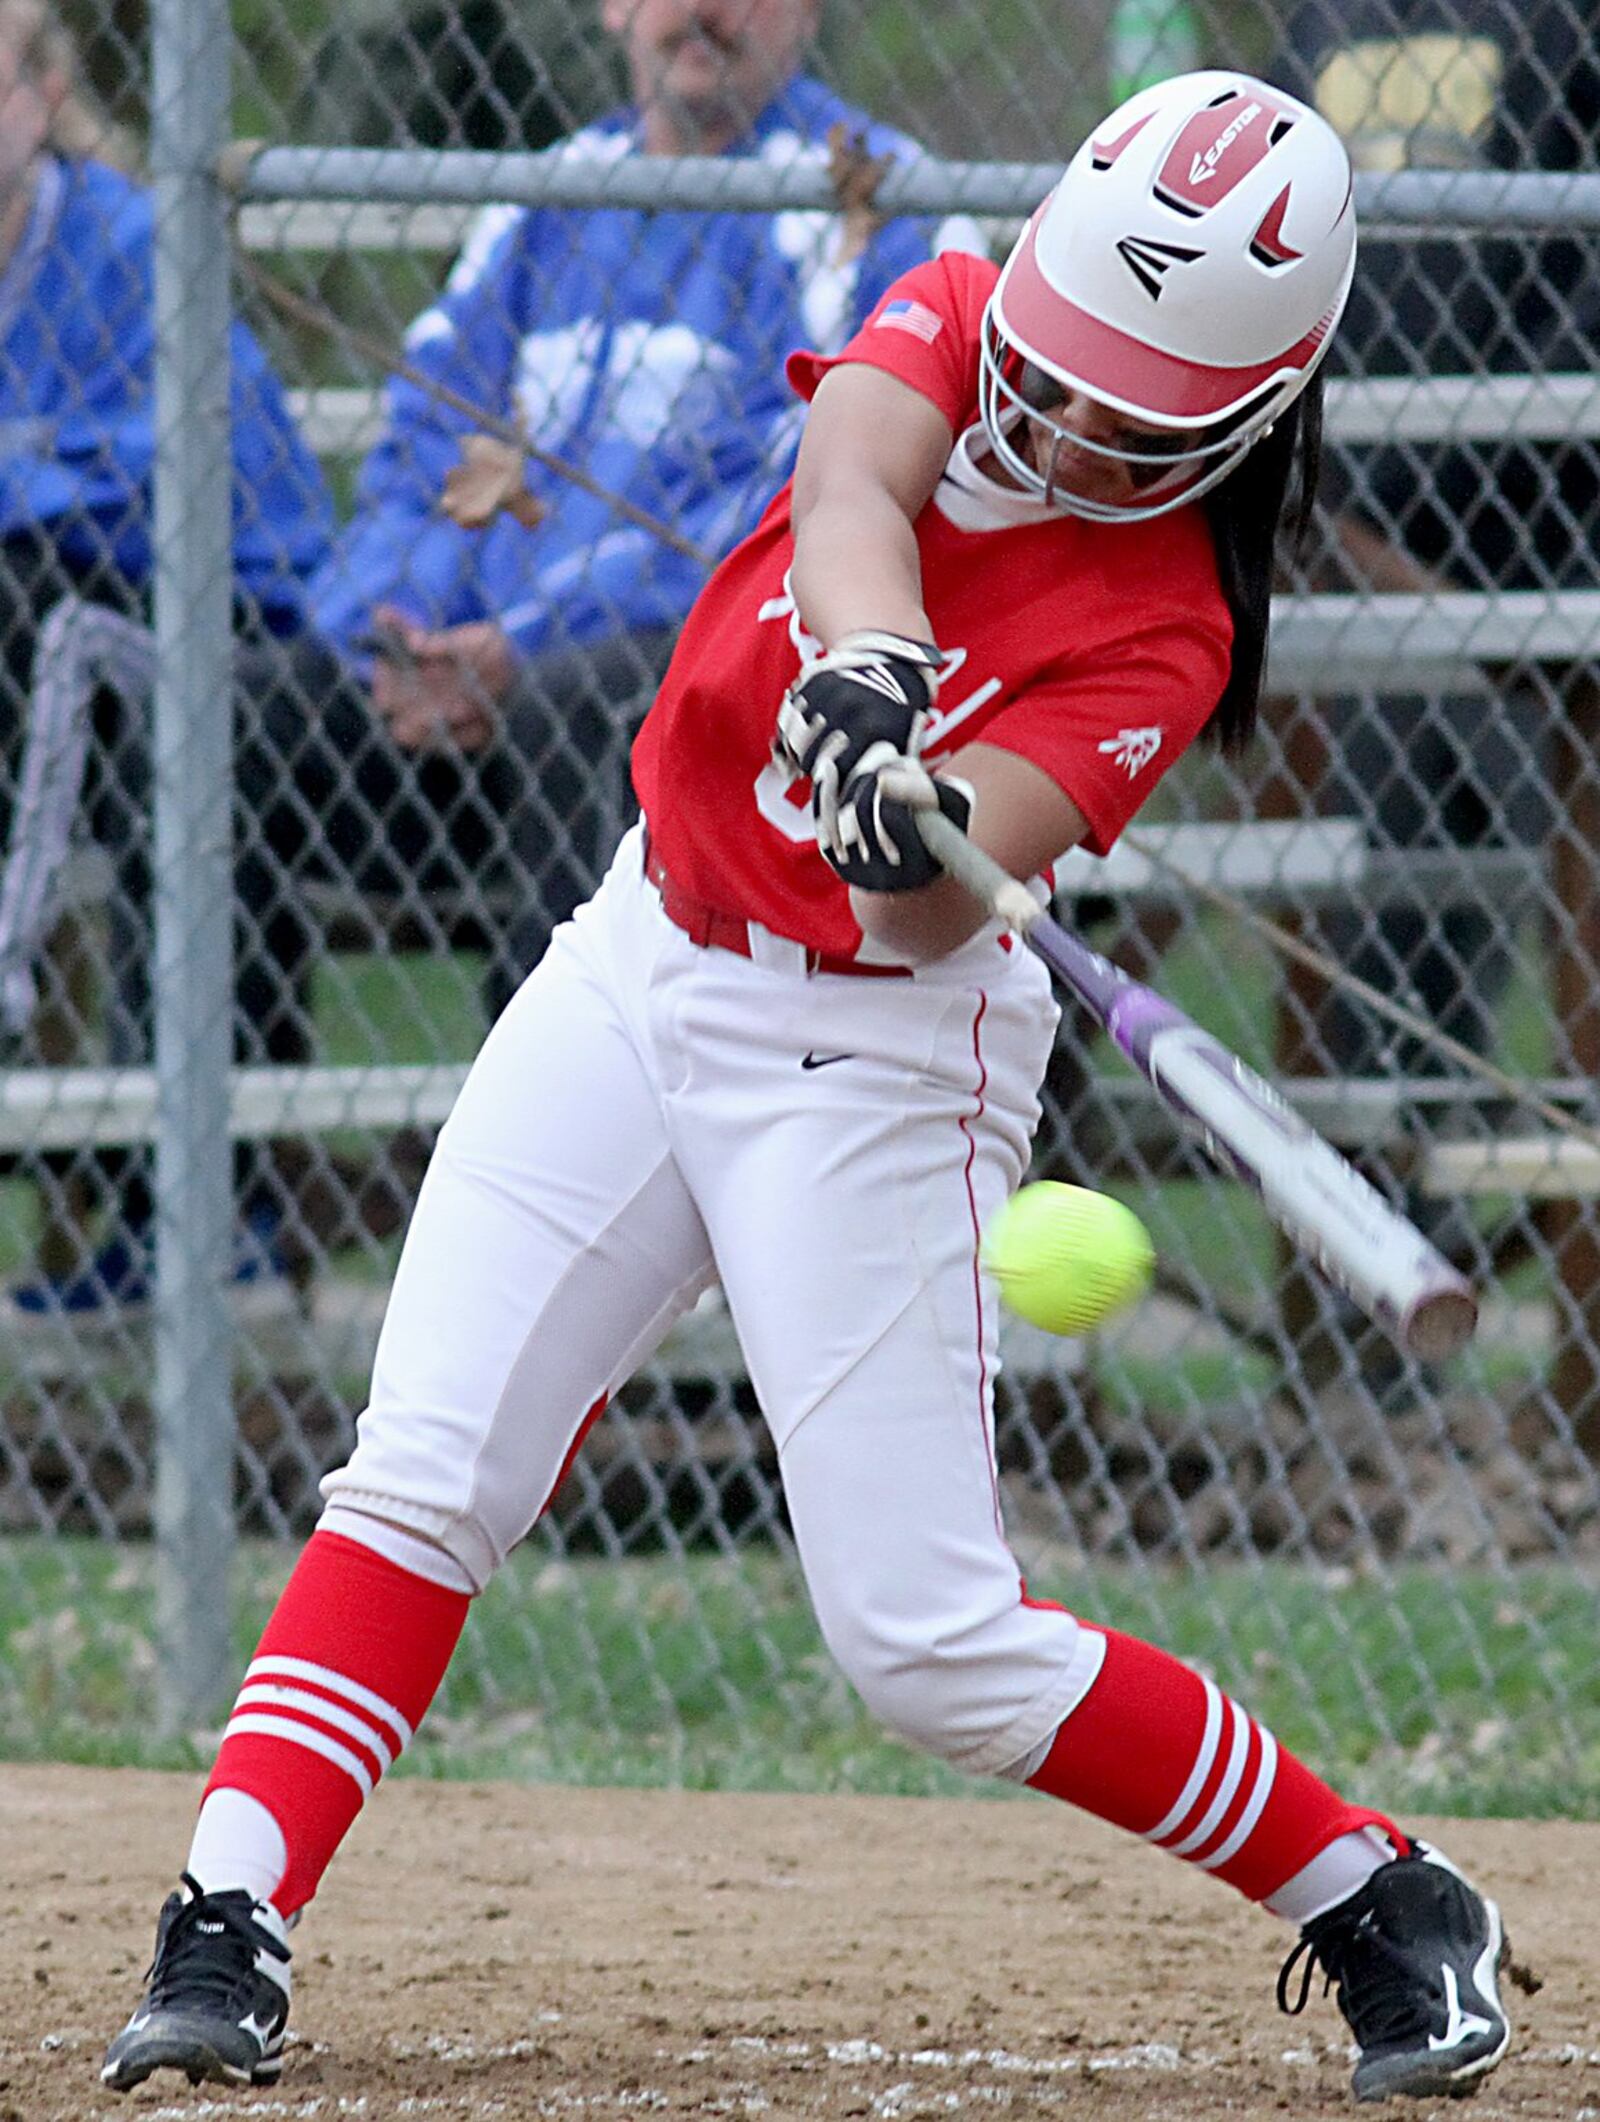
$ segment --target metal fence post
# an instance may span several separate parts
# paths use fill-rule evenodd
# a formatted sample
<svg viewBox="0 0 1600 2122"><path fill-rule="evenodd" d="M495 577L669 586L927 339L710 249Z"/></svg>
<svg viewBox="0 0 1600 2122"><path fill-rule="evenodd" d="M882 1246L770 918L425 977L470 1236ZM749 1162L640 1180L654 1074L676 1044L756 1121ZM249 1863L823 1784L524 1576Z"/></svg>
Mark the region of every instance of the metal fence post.
<svg viewBox="0 0 1600 2122"><path fill-rule="evenodd" d="M159 664L155 706L155 988L157 1272L155 1505L160 1716L166 1729L180 1728L216 1707L228 1674L233 1428L227 1279L233 1207L227 1099L231 1043L231 451L229 421L229 252L224 202L213 172L229 123L231 44L227 0L158 0L152 11L152 151L156 205L155 295L156 327L155 617Z"/></svg>

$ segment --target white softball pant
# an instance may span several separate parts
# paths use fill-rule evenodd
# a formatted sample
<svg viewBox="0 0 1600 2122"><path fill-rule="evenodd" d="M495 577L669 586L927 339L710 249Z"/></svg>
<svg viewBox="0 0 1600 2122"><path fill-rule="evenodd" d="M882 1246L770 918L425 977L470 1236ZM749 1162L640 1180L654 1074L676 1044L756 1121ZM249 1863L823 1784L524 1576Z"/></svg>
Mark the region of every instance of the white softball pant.
<svg viewBox="0 0 1600 2122"><path fill-rule="evenodd" d="M634 829L596 897L565 927L491 1032L440 1138L402 1254L351 1463L323 1483L329 1502L413 1531L445 1548L480 1588L545 1507L594 1407L631 1375L704 1288L720 1280L775 1445L801 1562L827 1644L866 1704L892 1729L971 1771L1024 1772L1098 1671L1104 1641L1059 1609L1029 1605L1001 1526L990 1413L998 1343L993 1293L976 1270L978 1231L1021 1177L1056 1014L1043 968L987 931L943 963L904 981L804 974L797 947L757 930L755 960L695 945L668 921L642 871L641 833Z"/></svg>

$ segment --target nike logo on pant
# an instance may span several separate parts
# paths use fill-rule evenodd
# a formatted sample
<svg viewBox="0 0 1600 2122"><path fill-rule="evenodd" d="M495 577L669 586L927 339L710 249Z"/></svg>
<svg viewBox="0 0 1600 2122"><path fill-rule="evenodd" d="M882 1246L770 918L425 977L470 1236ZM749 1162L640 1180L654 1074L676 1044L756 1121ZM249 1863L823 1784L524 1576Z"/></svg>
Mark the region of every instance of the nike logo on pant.
<svg viewBox="0 0 1600 2122"><path fill-rule="evenodd" d="M827 1067L856 1057L850 1053L837 1053L818 1056L814 1051L808 1051L799 1064L803 1070L809 1071Z"/></svg>

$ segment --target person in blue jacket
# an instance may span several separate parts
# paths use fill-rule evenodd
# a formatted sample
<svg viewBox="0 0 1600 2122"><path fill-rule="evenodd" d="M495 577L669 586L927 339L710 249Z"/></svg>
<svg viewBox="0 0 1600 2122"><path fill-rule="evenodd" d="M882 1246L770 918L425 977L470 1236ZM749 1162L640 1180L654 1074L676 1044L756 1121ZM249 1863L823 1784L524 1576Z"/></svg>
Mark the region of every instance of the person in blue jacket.
<svg viewBox="0 0 1600 2122"><path fill-rule="evenodd" d="M149 588L153 564L150 482L154 458L153 204L134 178L87 151L109 135L75 84L72 49L48 9L33 0L3 0L0 19L0 585L8 671L17 669L41 606L65 588L93 587L109 601L137 607ZM253 624L284 635L304 622L306 580L327 554L333 518L322 474L298 433L266 356L246 326L233 327L234 567L242 614Z"/></svg>
<svg viewBox="0 0 1600 2122"><path fill-rule="evenodd" d="M429 382L503 420L670 525L703 554L720 557L745 534L791 469L800 426L783 385L783 360L795 346L840 347L896 276L937 249L983 247L976 224L823 212L739 213L491 208L481 216L437 302L411 324L404 351L416 376L389 384L385 431L361 471L354 514L313 587L315 636L286 660L259 659L244 681L259 687L240 773L251 829L240 887L264 948L243 968L243 1005L268 1059L300 1058L307 1038L299 991L316 946L296 885L312 869L391 893L465 882L488 860L508 859L521 909L500 941L496 999L521 979L553 926L592 890L625 823L627 745L708 567L537 464L510 473L509 506L460 521L440 496L486 439ZM603 22L624 48L634 100L573 137L599 157L722 155L779 163L828 162L830 134L858 142L869 157L920 152L799 71L820 0L605 0Z"/></svg>
<svg viewBox="0 0 1600 2122"><path fill-rule="evenodd" d="M153 202L147 190L104 155L126 152L78 86L74 49L53 13L38 0L0 0L0 843L11 845L16 777L32 714L30 692L41 629L83 611L101 628L144 619L151 585L154 430ZM306 623L306 581L327 555L334 519L321 471L295 427L282 391L261 346L241 322L232 332L233 570L240 640L287 638ZM97 709L89 749L89 802L96 829L116 846L119 872L112 912L114 949L129 909L148 898L148 816L143 800L143 714L135 731ZM59 1283L41 1279L12 1293L23 1309L80 1308L133 1276L149 1202L141 1179L119 1206L136 1235ZM127 624L130 648L144 629Z"/></svg>

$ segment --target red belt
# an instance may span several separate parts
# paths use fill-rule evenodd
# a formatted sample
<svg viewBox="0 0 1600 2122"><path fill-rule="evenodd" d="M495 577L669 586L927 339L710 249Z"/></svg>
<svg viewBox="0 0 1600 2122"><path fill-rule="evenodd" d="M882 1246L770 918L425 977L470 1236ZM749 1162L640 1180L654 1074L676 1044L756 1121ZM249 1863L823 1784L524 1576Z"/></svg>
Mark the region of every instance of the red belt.
<svg viewBox="0 0 1600 2122"><path fill-rule="evenodd" d="M668 874L646 835L645 842L645 875L658 892L665 915L698 946L725 950L748 959L752 957L748 921L718 910L686 893ZM808 974L823 973L876 978L912 978L910 967L876 965L805 948L805 969Z"/></svg>

